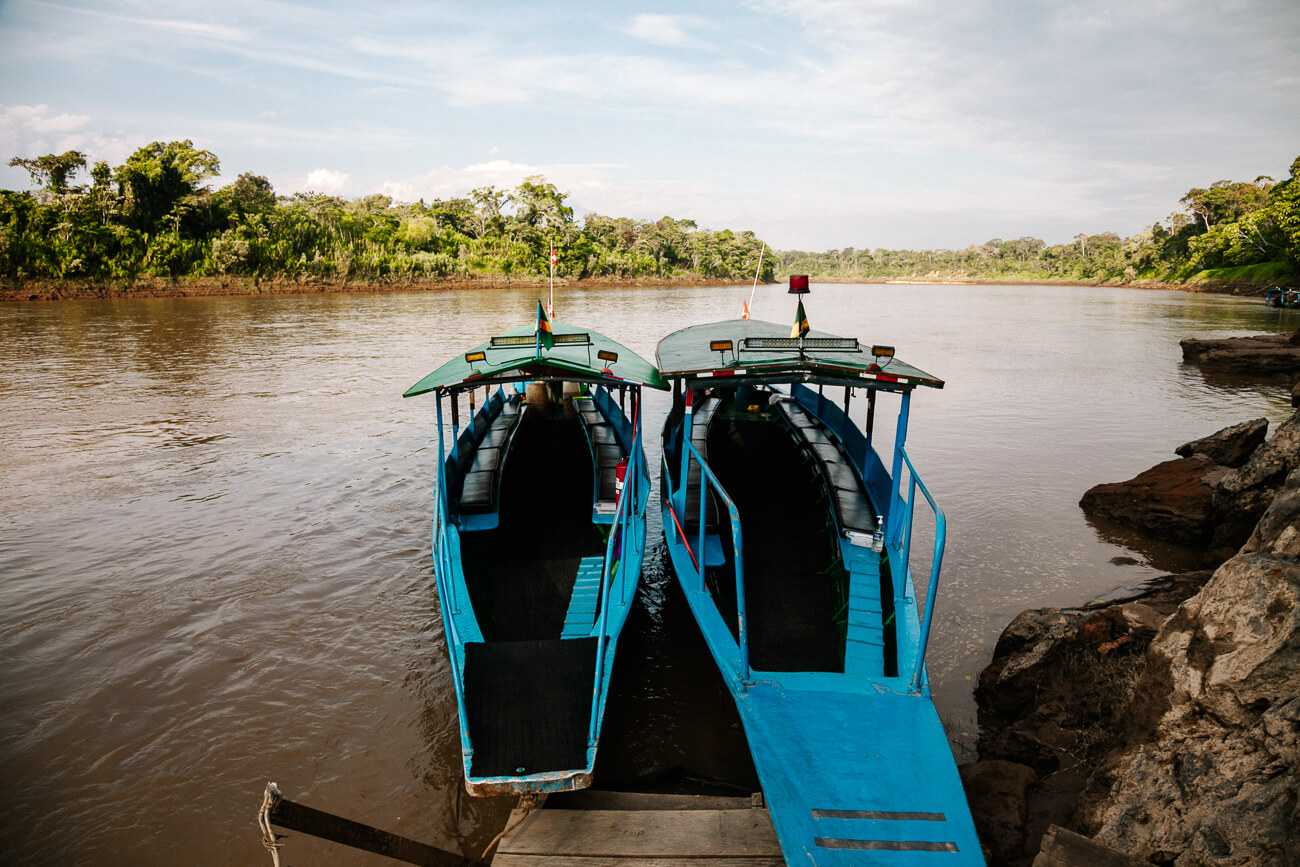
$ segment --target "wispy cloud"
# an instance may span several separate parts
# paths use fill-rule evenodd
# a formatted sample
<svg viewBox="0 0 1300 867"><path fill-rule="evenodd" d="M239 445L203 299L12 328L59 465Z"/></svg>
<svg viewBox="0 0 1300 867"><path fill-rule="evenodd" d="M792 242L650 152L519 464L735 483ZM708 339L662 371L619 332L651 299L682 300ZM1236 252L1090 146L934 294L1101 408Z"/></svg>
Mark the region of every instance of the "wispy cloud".
<svg viewBox="0 0 1300 867"><path fill-rule="evenodd" d="M698 29L703 22L698 17L692 16L653 14L642 14L634 16L625 31L634 38L654 45L667 46L685 46L693 41L688 31Z"/></svg>
<svg viewBox="0 0 1300 867"><path fill-rule="evenodd" d="M405 201L462 195L476 185L511 186L536 173L572 192L574 207L643 218L675 214L708 223L778 231L801 246L867 244L857 233L904 226L923 236L926 220L876 219L876 214L933 214L933 226L970 225L967 242L1009 232L979 222L1068 216L1083 230L1133 230L1168 212L1189 185L1286 170L1300 137L1300 6L1292 0L1176 0L1105 7L1020 0L752 0L676 13L631 14L581 0L559 10L528 4L464 6L379 0L363 5L330 0L308 7L277 0L229 0L218 9L200 0L13 0L0 6L0 145L14 155L84 148L117 162L143 143L171 137L192 138L234 168L267 174L280 187L353 195L381 190Z"/></svg>

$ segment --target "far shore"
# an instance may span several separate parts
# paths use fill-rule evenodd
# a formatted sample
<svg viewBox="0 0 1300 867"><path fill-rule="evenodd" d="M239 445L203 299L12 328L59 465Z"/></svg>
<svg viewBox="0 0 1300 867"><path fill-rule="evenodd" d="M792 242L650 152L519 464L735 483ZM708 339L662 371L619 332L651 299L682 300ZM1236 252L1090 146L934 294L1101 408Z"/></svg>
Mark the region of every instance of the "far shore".
<svg viewBox="0 0 1300 867"><path fill-rule="evenodd" d="M224 278L186 279L142 278L127 284L68 280L42 280L13 285L0 285L0 302L23 302L278 295L341 294L409 291L413 292L476 289L547 289L550 284L546 277L490 275L467 277L370 282L275 280ZM813 278L814 283L840 284L1097 286L1225 294L1264 295L1265 286L1200 282L1180 283L1148 280L1129 282L1035 279L1013 280L971 279L879 278L833 279ZM554 286L567 289L677 285L682 286L730 286L751 285L751 281L723 280L690 275L671 278L596 277L581 279L556 278Z"/></svg>

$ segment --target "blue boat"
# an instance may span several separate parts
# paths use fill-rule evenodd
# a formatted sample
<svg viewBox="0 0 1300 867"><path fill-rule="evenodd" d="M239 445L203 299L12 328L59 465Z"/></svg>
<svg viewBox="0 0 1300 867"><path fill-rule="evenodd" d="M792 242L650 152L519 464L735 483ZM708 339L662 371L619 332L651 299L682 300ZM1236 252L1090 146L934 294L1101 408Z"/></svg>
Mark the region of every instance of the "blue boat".
<svg viewBox="0 0 1300 867"><path fill-rule="evenodd" d="M916 472L906 449L910 399L917 387L942 388L944 382L899 360L891 348L809 329L801 299L793 328L745 318L684 328L661 340L656 354L661 374L673 383L674 407L664 426L661 486L663 522L674 570L712 655L735 701L787 864L983 864L982 853L948 740L932 701L924 663L945 540L945 518ZM923 605L918 599L911 564L916 507L931 510L934 542ZM898 405L892 441L874 430L878 397ZM806 278L795 277L790 291L806 292ZM888 464L876 450L878 439L887 442ZM865 393L865 408L850 401Z"/></svg>
<svg viewBox="0 0 1300 867"><path fill-rule="evenodd" d="M1276 286L1267 289L1265 297L1265 303L1276 308L1300 308L1300 290Z"/></svg>
<svg viewBox="0 0 1300 867"><path fill-rule="evenodd" d="M505 332L451 359L405 392L406 397L433 392L438 398L438 474L432 549L438 591L458 707L466 789L475 796L566 791L590 786L617 641L635 594L645 547L645 521L650 481L642 444L641 393L643 387L668 388L653 365L627 348L594 331L549 320L539 302L536 323Z"/></svg>

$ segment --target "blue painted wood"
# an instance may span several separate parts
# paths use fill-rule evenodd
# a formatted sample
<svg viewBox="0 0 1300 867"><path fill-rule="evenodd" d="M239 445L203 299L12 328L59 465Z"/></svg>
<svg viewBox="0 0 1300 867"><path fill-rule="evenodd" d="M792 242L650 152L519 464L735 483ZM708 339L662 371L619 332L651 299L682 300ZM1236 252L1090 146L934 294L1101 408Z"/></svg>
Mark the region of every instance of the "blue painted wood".
<svg viewBox="0 0 1300 867"><path fill-rule="evenodd" d="M793 675L771 682L756 675L756 684L735 694L748 740L763 746L752 751L787 864L983 864L982 854L963 790L940 720L928 695L908 695L890 691L877 681L832 675Z"/></svg>
<svg viewBox="0 0 1300 867"><path fill-rule="evenodd" d="M870 529L882 514L888 529L883 553L850 541L850 534L835 532L848 584L844 605L843 671L783 672L748 669L743 565L710 563L718 587L736 583L740 629L720 612L694 555L695 530L683 527L673 509L701 501L713 475L696 429L689 434L694 450L683 441L690 414L670 416L664 428L663 523L674 570L712 656L735 699L787 864L832 864L966 865L984 862L948 740L933 705L923 666L915 684L911 676L923 654L922 618L905 553L916 494L898 492L886 464L836 402L798 382L821 383L815 365L792 377L788 358L778 381L791 382L792 402L771 407L771 419L783 414L808 455L805 464L821 475L833 521L851 503L847 491L871 507ZM910 386L891 383L880 387L900 394L895 451L890 457L896 478L904 466ZM666 371L689 389L714 385L709 373ZM737 551L745 550L743 534L723 512L716 532L732 534ZM792 551L824 544L824 537L791 540ZM761 370L744 371L746 388L761 384ZM668 455L680 464L675 488L668 470ZM764 466L761 456L750 456L746 465ZM825 382L844 387L843 377Z"/></svg>
<svg viewBox="0 0 1300 867"><path fill-rule="evenodd" d="M546 359L524 371L502 368L501 386L470 419L464 430L444 427L444 402L484 383L473 377L447 384L432 374L406 394L437 392L438 478L432 544L435 577L456 696L466 789L476 796L567 791L591 784L617 641L634 599L644 553L650 478L642 445L640 414L628 416L609 388L627 389L631 409L639 407L642 380L622 379L606 370L590 373L568 362L551 366ZM610 437L591 443L592 460L609 463L611 489L615 449L629 458L624 495L596 518L600 488L593 485L593 519L608 536L604 554L582 559L562 624L539 612L536 630L528 630L527 615L510 617L522 639L502 640L484 634L485 624L499 623L488 614L481 623L467 584L462 547L476 531L499 526L499 487L506 472L534 473L529 461L506 461L514 433L523 420L520 397L524 381L578 381L593 389L592 406ZM534 646L564 652L565 689L564 712L537 721L563 734L563 750L552 750L541 759L542 770L529 770L527 755L516 773L507 773L510 755L531 749L519 723L557 703L545 688L519 706L516 692L492 694L501 667L516 657L527 662ZM652 366L620 347L622 362L645 366L650 387L665 387ZM491 502L469 502L461 495L471 478ZM505 746L507 750L483 750L479 774L475 772L476 738L481 735L483 745ZM477 536L478 558L483 557L484 537ZM555 598L544 599L545 611L554 611ZM470 672L468 647L479 662ZM511 709L511 719L501 724L503 707ZM557 416L538 424L567 424ZM555 762L571 763L575 766L551 770ZM473 684L472 704L467 698L467 682ZM590 331L591 341L606 340ZM526 632L556 632L532 637Z"/></svg>
<svg viewBox="0 0 1300 867"><path fill-rule="evenodd" d="M595 623L599 605L599 600L604 561L602 555L583 558L580 562L569 606L560 638L580 638L590 634Z"/></svg>

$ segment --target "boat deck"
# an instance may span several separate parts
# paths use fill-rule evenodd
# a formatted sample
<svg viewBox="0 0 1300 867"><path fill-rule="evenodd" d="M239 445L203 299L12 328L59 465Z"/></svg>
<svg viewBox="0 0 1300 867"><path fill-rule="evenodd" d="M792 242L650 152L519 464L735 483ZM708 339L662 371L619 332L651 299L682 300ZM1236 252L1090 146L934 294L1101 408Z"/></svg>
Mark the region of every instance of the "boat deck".
<svg viewBox="0 0 1300 867"><path fill-rule="evenodd" d="M592 522L592 459L578 420L553 417L547 419L525 418L515 438L501 492L500 521L496 529L461 534L461 546L466 578L484 638L508 641L559 639L582 558L603 554L604 547L599 530Z"/></svg>
<svg viewBox="0 0 1300 867"><path fill-rule="evenodd" d="M466 645L465 700L470 729L476 735L472 771L475 777L511 776L586 767L597 641L593 638L557 640L472 643Z"/></svg>
<svg viewBox="0 0 1300 867"><path fill-rule="evenodd" d="M578 420L552 413L548 418L525 417L515 437L501 491L500 522L495 529L462 533L462 554L475 611L486 642L465 643L464 687L466 712L474 746L471 772L474 777L505 777L586 767L597 645L596 638L561 638L583 558L603 560L601 535L592 522L592 460Z"/></svg>
<svg viewBox="0 0 1300 867"><path fill-rule="evenodd" d="M714 427L709 446L709 462L739 509L743 529L746 607L749 618L751 666L770 671L843 671L843 650L834 622L837 608L831 573L832 563L828 524L830 517L817 478L786 431L770 419L741 416ZM718 581L720 588L734 582L730 578ZM734 591L729 602L734 613Z"/></svg>

